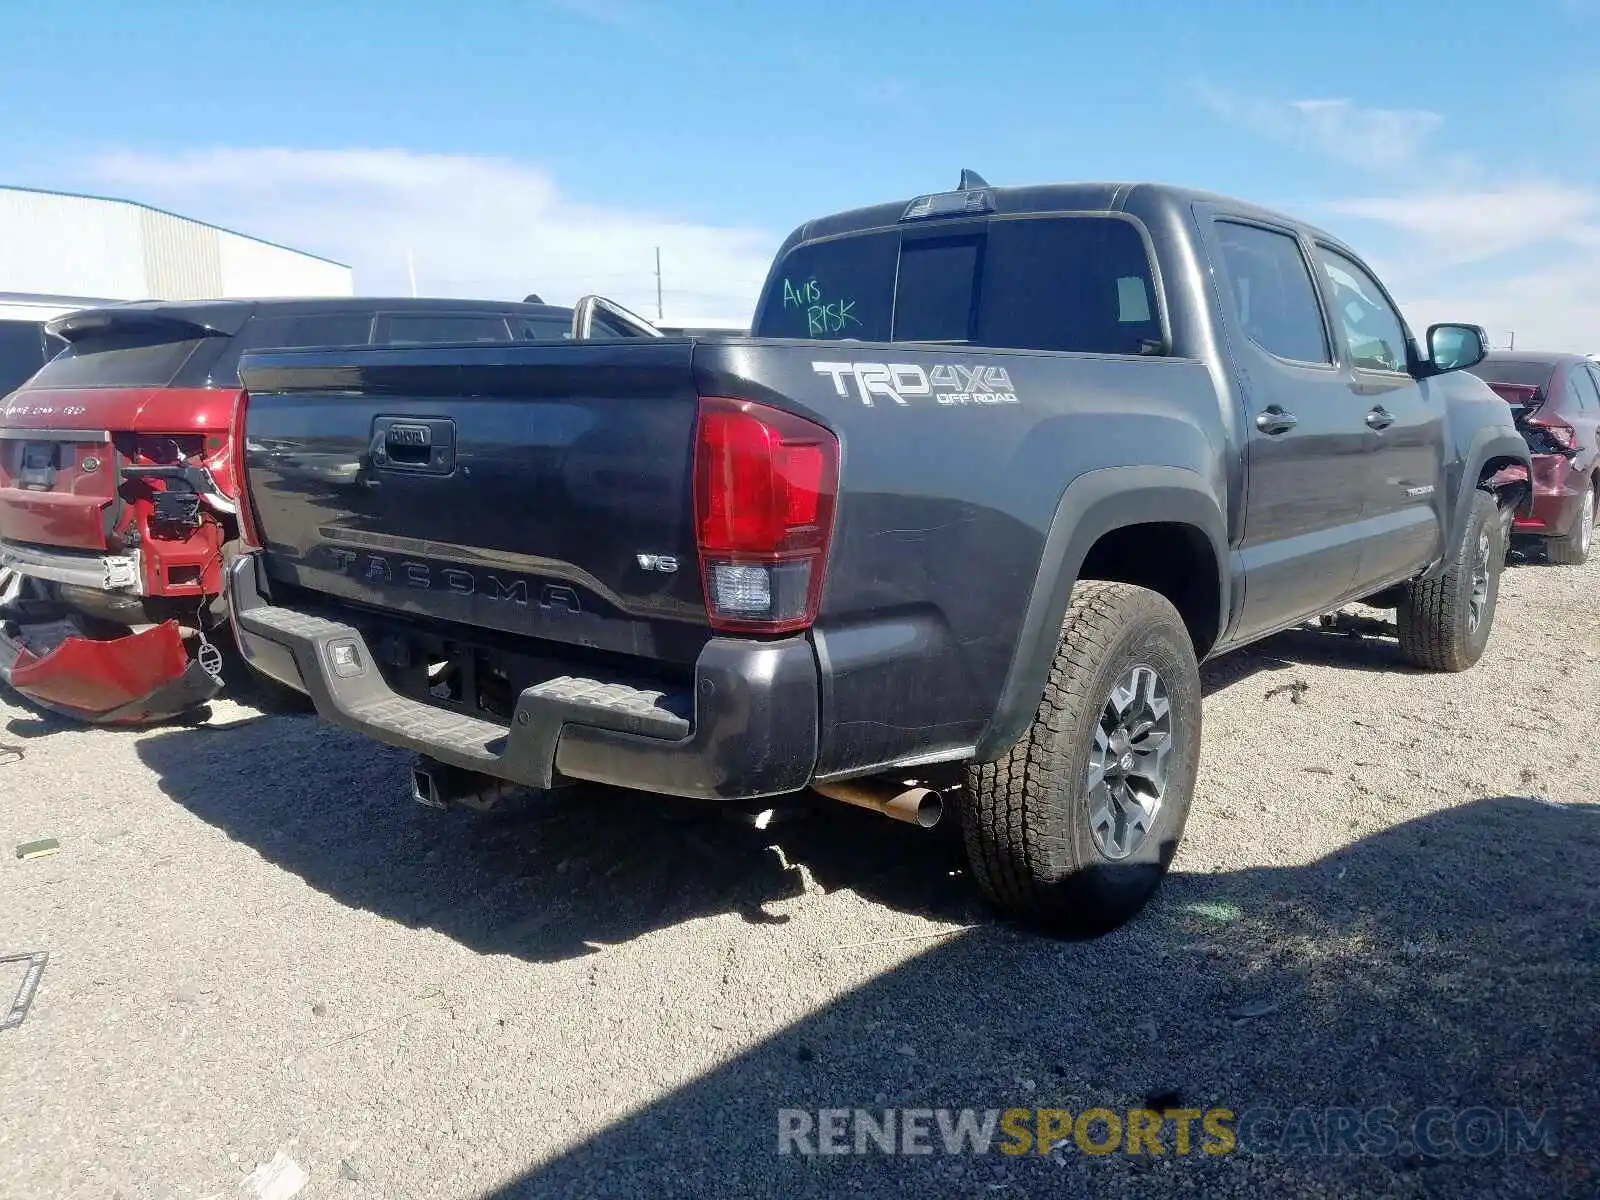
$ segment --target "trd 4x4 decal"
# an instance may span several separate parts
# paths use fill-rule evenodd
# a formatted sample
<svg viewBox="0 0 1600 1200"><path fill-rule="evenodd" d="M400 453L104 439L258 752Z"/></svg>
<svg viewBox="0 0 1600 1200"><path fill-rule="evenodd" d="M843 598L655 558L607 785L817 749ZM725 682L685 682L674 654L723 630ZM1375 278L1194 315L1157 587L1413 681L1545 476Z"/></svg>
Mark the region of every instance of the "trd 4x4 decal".
<svg viewBox="0 0 1600 1200"><path fill-rule="evenodd" d="M938 363L929 370L918 364L894 363L812 361L814 373L831 376L838 396L851 395L847 380L853 380L858 397L865 406L873 406L875 397L889 400L898 405L909 405L910 398L930 397L943 406L1014 404L1019 402L1005 367Z"/></svg>

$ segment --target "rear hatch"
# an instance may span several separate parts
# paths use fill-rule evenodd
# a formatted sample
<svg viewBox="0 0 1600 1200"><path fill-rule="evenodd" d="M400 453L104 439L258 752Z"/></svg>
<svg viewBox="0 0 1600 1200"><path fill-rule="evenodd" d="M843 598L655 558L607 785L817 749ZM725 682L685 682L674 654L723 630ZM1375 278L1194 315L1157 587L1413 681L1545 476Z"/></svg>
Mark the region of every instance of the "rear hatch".
<svg viewBox="0 0 1600 1200"><path fill-rule="evenodd" d="M265 567L278 603L298 589L371 609L632 656L690 662L709 632L696 556L693 505L694 446L698 401L692 368L693 343L642 339L616 342L277 352L245 355L240 371L248 399L241 437L248 520L246 534L265 547Z"/></svg>
<svg viewBox="0 0 1600 1200"><path fill-rule="evenodd" d="M88 551L112 550L121 513L119 470L140 432L180 433L188 429L224 427L233 393L174 384L205 381L204 363L218 354L228 340L225 333L185 321L158 317L146 311L106 309L76 314L53 323L50 330L68 341L67 347L6 400L0 411L0 540Z"/></svg>

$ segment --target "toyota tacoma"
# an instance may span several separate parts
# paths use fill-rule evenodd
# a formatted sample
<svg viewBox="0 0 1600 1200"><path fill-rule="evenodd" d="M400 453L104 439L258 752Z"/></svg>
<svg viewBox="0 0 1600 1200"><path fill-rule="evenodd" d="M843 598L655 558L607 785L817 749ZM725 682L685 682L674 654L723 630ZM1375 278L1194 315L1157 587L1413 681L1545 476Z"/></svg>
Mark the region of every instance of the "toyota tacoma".
<svg viewBox="0 0 1600 1200"><path fill-rule="evenodd" d="M419 755L413 782L418 799L487 805L514 790L585 781L735 803L811 790L928 825L951 800L977 881L1001 912L1053 929L1107 929L1139 910L1167 871L1190 809L1201 742L1199 662L1360 599L1396 607L1400 656L1419 667L1456 672L1476 663L1491 632L1509 520L1529 497L1529 453L1503 402L1468 372L1485 354L1479 326L1437 325L1415 340L1387 292L1350 246L1296 220L1226 198L1157 185L1079 184L997 189L968 171L958 189L808 221L780 247L746 337L248 354L239 466L244 553L232 567L232 615L248 662L311 697L323 718Z"/></svg>

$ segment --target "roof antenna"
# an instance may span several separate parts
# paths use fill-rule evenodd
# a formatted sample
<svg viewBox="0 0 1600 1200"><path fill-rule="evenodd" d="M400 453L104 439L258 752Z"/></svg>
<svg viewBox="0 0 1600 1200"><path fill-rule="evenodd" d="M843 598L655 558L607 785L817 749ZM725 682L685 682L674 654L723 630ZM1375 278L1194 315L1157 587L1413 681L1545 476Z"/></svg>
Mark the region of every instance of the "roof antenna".
<svg viewBox="0 0 1600 1200"><path fill-rule="evenodd" d="M976 172L970 169L962 168L959 185L957 191L968 191L990 187L987 181Z"/></svg>
<svg viewBox="0 0 1600 1200"><path fill-rule="evenodd" d="M542 305L544 302L540 296L536 293L531 293L524 297L523 303L530 304L535 304Z"/></svg>

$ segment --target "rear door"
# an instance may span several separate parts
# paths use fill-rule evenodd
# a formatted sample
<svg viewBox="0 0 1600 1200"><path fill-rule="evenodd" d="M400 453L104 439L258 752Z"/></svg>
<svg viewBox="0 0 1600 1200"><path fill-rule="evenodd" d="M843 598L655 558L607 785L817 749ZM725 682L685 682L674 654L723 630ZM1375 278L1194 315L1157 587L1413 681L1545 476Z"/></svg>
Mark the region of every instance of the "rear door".
<svg viewBox="0 0 1600 1200"><path fill-rule="evenodd" d="M1245 403L1247 488L1245 525L1239 550L1245 577L1243 609L1233 635L1245 640L1321 610L1344 597L1354 585L1358 563L1363 492L1362 473L1366 430L1338 363L1304 244L1293 229L1210 209L1208 238Z"/></svg>
<svg viewBox="0 0 1600 1200"><path fill-rule="evenodd" d="M1445 522L1443 480L1446 399L1433 381L1418 382L1410 372L1409 333L1395 305L1368 269L1343 251L1318 243L1315 248L1320 277L1349 379L1351 408L1364 424L1367 455L1362 541L1358 570L1361 581L1380 587L1423 568L1442 554Z"/></svg>

